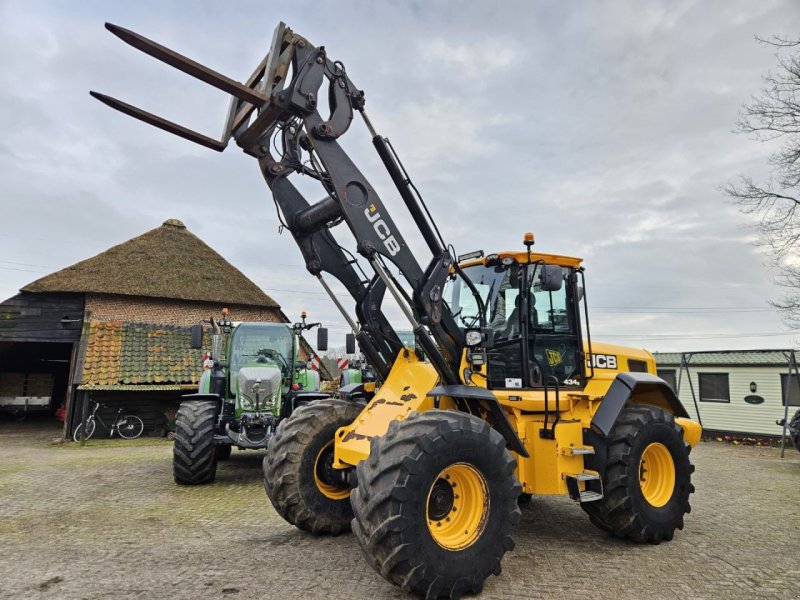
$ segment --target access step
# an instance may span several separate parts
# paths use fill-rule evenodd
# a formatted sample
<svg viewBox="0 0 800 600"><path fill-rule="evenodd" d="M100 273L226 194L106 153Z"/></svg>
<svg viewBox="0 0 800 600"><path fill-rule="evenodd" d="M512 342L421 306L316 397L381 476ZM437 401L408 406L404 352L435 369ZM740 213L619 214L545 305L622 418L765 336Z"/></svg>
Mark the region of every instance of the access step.
<svg viewBox="0 0 800 600"><path fill-rule="evenodd" d="M567 456L590 455L594 455L595 453L594 448L590 446L572 446L568 447L561 448L562 453Z"/></svg>
<svg viewBox="0 0 800 600"><path fill-rule="evenodd" d="M602 480L598 473L590 471L578 472L580 473L565 474L565 478L570 498L581 503L597 501L603 498ZM584 490L580 490L580 482L584 482Z"/></svg>

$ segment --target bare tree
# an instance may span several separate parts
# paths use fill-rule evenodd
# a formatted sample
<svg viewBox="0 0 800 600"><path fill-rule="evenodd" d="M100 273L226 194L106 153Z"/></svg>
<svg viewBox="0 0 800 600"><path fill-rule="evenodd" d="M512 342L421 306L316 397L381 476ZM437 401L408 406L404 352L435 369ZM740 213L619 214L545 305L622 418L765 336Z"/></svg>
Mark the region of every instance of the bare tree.
<svg viewBox="0 0 800 600"><path fill-rule="evenodd" d="M755 216L759 243L770 248L779 274L779 282L787 291L785 298L772 304L782 310L787 321L800 325L800 50L800 41L774 36L768 39L756 38L760 43L776 48L777 72L763 76L764 85L759 96L754 96L749 104L742 106L735 132L750 134L758 141L776 144L776 148L767 161L772 171L769 180L758 184L750 177L742 174L736 182L730 182L722 189L738 206L742 213Z"/></svg>

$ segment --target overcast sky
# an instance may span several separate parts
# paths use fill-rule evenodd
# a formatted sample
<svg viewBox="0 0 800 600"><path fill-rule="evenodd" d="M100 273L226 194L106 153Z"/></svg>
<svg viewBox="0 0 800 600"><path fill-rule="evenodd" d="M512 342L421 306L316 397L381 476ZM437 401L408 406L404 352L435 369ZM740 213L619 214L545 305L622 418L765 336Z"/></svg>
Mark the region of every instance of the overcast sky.
<svg viewBox="0 0 800 600"><path fill-rule="evenodd" d="M264 53L279 19L345 64L353 82L366 91L368 113L379 131L393 141L448 241L459 251L519 249L525 230L535 231L538 251L584 256L593 338L663 350L789 347L798 341L767 302L782 295L744 217L720 194L718 187L741 172L763 178L769 147L731 133L739 106L760 89L762 75L775 65L774 51L755 42L754 35L799 36L800 4L795 1L533 2L266 1L218 2L0 1L0 297L10 297L29 282L176 218L275 298L291 318L304 309L330 327L332 345L342 344L345 328L334 307L305 268L290 235L280 235L271 197L254 160L233 146L221 155L167 134L104 107L89 96L89 89L102 91L217 137L224 121L228 97L126 46L103 28L105 20L130 28L235 78L245 80ZM355 122L343 143L392 209L397 222L426 265L429 260L379 162L362 123ZM322 189L303 186L311 201L323 197Z"/></svg>

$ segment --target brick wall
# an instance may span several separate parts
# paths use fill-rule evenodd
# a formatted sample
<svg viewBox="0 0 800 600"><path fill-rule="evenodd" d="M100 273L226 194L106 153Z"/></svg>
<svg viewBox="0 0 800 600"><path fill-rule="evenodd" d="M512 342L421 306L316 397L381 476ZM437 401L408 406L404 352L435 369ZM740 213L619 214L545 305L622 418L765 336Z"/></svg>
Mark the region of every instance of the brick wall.
<svg viewBox="0 0 800 600"><path fill-rule="evenodd" d="M217 303L101 294L86 294L86 309L90 314L90 321L114 321L118 320L130 322L162 324L187 327L213 316L220 318L222 305ZM230 319L234 321L281 322L278 309L262 308L240 305L228 305Z"/></svg>

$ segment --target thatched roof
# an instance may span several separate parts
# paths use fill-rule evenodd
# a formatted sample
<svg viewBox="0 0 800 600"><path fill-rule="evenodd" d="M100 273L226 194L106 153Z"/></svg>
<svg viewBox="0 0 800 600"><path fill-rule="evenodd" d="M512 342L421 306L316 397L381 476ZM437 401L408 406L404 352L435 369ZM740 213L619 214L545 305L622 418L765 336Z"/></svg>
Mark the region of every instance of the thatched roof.
<svg viewBox="0 0 800 600"><path fill-rule="evenodd" d="M256 306L270 308L279 308L278 304L230 263L188 230L180 220L168 219L163 225L93 257L42 278L22 288L22 292L59 292L96 293L163 298Z"/></svg>

